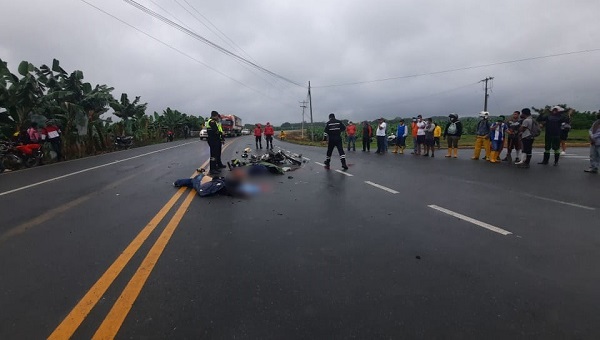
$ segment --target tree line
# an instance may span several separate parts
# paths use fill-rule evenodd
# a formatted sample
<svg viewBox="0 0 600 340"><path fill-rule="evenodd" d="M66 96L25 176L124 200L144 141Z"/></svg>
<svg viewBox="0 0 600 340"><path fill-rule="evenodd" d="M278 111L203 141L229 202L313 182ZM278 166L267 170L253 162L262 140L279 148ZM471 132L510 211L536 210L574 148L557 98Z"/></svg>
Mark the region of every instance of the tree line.
<svg viewBox="0 0 600 340"><path fill-rule="evenodd" d="M150 144L162 141L169 130L181 136L189 130L199 130L204 122L204 118L189 115L167 107L161 114L154 111L153 115L146 115L147 103L142 103L140 97L136 96L133 100L124 92L117 100L112 93L114 88L107 85L94 85L84 81L83 71L76 70L69 73L62 68L58 60L54 59L51 67L44 65L37 67L24 60L18 65L17 74L11 73L7 63L0 59L0 139L11 139L14 133L27 129L34 121L42 128L48 120L52 120L61 128L66 157L81 157L111 150L113 138L120 135L133 135L138 145ZM110 110L122 120L113 123L111 117L101 118Z"/></svg>

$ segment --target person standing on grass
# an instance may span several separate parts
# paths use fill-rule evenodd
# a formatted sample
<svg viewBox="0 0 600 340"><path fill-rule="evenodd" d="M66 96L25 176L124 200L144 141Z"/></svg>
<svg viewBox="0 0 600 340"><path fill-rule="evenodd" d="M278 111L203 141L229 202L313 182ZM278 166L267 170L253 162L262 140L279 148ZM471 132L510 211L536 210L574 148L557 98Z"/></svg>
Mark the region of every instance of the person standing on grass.
<svg viewBox="0 0 600 340"><path fill-rule="evenodd" d="M326 137L328 141L328 145L325 163L325 168L329 169L330 165L331 157L334 147L337 148L339 154L343 169L347 170L348 168L341 135L345 130L344 124L340 121L336 119L334 113L329 114L329 120L326 124L324 132Z"/></svg>
<svg viewBox="0 0 600 340"><path fill-rule="evenodd" d="M385 144L387 125L384 120L383 118L379 118L378 121L378 126L376 131L377 145L377 149L376 153L382 155L385 151Z"/></svg>
<svg viewBox="0 0 600 340"><path fill-rule="evenodd" d="M522 147L520 138L519 137L519 129L521 124L520 111L515 111L508 120L506 124L507 124L506 136L507 144L507 155L502 161L512 162L512 150L515 149L516 155L515 162L520 162L521 152Z"/></svg>
<svg viewBox="0 0 600 340"><path fill-rule="evenodd" d="M398 153L398 149L400 154L404 154L404 150L406 146L406 139L408 131L407 127L405 124L404 119L401 119L397 128L396 135L396 144L395 149L392 153Z"/></svg>
<svg viewBox="0 0 600 340"><path fill-rule="evenodd" d="M435 124L435 128L433 134L435 146L437 146L438 151L440 148L440 138L442 134L442 129L440 125L439 124Z"/></svg>
<svg viewBox="0 0 600 340"><path fill-rule="evenodd" d="M347 127L346 128L346 132L348 140L347 150L350 151L351 149L355 152L356 136L356 125L350 121Z"/></svg>
<svg viewBox="0 0 600 340"><path fill-rule="evenodd" d="M560 158L560 145L561 125L569 120L561 113L565 110L559 106L554 106L551 110L551 114L538 117L538 122L542 123L545 128L545 148L543 158L543 160L537 164L549 165L550 153L551 148L554 152L554 166L557 166Z"/></svg>
<svg viewBox="0 0 600 340"><path fill-rule="evenodd" d="M584 171L588 173L593 173L597 174L600 166L600 110L596 115L596 121L592 125L589 131L590 149L590 167Z"/></svg>
<svg viewBox="0 0 600 340"><path fill-rule="evenodd" d="M462 123L458 119L458 115L452 112L449 116L449 122L446 126L443 135L444 139L448 138L447 139L448 147L448 154L444 157L448 158L450 157L457 158L458 154L458 142L462 134L463 130Z"/></svg>
<svg viewBox="0 0 600 340"><path fill-rule="evenodd" d="M526 157L519 162L515 163L519 168L530 168L530 161L532 157L532 149L534 140L534 136L532 133L532 129L535 124L532 119L530 109L526 108L521 110L521 114L522 122L519 131L520 136L522 144L522 151Z"/></svg>

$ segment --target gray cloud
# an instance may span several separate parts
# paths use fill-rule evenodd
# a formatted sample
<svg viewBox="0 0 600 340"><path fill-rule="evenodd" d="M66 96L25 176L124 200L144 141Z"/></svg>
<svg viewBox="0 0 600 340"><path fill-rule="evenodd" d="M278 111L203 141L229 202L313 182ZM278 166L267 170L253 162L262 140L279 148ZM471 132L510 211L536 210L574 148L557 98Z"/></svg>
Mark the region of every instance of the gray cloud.
<svg viewBox="0 0 600 340"><path fill-rule="evenodd" d="M600 47L600 25L595 17L600 11L599 1L518 1L485 2L470 0L444 1L340 1L222 1L212 2L188 1L241 48L221 39L185 11L179 3L200 18L183 0L142 0L138 2L175 21L180 21L198 34L268 69L304 85L299 87L274 78L244 65L121 1L109 2L89 0L95 5L197 60L192 60L80 1L70 0L28 0L3 4L4 19L0 23L0 56L15 71L20 60L28 60L36 65L49 64L57 57L66 70L83 70L87 81L115 86L115 98L123 91L148 103L148 114L170 107L193 115L206 115L212 110L238 114L247 122L272 122L299 121L301 113L299 101L306 99L307 83L311 80L315 120L325 120L328 112L337 112L339 117L357 120L386 117L448 114L474 115L483 108L483 89L475 82L488 76L496 77L488 106L493 114L508 113L526 106L565 103L583 110L597 110L600 106L595 75L600 72L599 52L556 57L447 73L337 87L322 86L403 76ZM173 17L155 4L173 13Z"/></svg>

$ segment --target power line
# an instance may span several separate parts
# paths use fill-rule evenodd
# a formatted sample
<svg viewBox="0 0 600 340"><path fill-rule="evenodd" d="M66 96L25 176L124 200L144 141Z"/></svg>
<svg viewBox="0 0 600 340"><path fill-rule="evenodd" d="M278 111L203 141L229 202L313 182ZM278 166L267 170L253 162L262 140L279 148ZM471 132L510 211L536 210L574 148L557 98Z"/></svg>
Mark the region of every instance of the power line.
<svg viewBox="0 0 600 340"><path fill-rule="evenodd" d="M238 80L233 78L222 72L212 67L188 54L174 47L147 33L128 23L96 6L90 3L85 0L79 0L101 12L130 27L137 31L171 49L198 63L219 74L245 87L266 97L267 98L271 99L269 96L256 89L253 88Z"/></svg>
<svg viewBox="0 0 600 340"><path fill-rule="evenodd" d="M300 84L283 76L269 70L230 51L211 41L188 29L155 12L148 8L132 0L122 0L125 2L137 8L147 14L157 19L186 34L195 39L208 45L225 54L241 61L263 72L297 86L304 87Z"/></svg>
<svg viewBox="0 0 600 340"><path fill-rule="evenodd" d="M401 79L412 78L430 75L440 74L453 72L474 69L487 67L506 64L549 58L561 56L596 52L600 51L600 48L594 48L583 50L575 51L532 57L525 58L479 65L451 69L426 73L424 73L409 75L394 77L363 81L345 83L319 86L313 86L313 88L323 88L347 86L386 81Z"/></svg>
<svg viewBox="0 0 600 340"><path fill-rule="evenodd" d="M231 39L216 26L207 18L203 15L192 5L186 0L184 0L186 4L196 12L200 16L210 24L216 30L214 30L206 24L195 15L178 1L176 0L172 0L177 4L198 22L218 37L229 46L242 52L250 59L254 62L256 62L251 56ZM276 88L275 83L266 78L261 75L244 63L237 59L234 60L239 63L245 68L258 77L274 88ZM191 30L190 26L184 25L187 28ZM277 82L278 78L273 81ZM181 19L177 21L182 22Z"/></svg>

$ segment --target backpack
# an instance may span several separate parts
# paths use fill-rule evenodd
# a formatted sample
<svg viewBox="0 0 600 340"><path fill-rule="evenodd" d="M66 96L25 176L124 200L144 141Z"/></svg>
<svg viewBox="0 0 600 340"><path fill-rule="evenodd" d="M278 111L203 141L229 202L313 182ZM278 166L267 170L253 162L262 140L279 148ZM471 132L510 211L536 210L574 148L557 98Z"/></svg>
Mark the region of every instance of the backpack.
<svg viewBox="0 0 600 340"><path fill-rule="evenodd" d="M532 119L532 126L530 130L531 136L535 138L536 137L538 137L541 133L541 129L537 120Z"/></svg>
<svg viewBox="0 0 600 340"><path fill-rule="evenodd" d="M455 122L453 122L448 126L447 133L448 134L453 135L457 133L457 127Z"/></svg>

